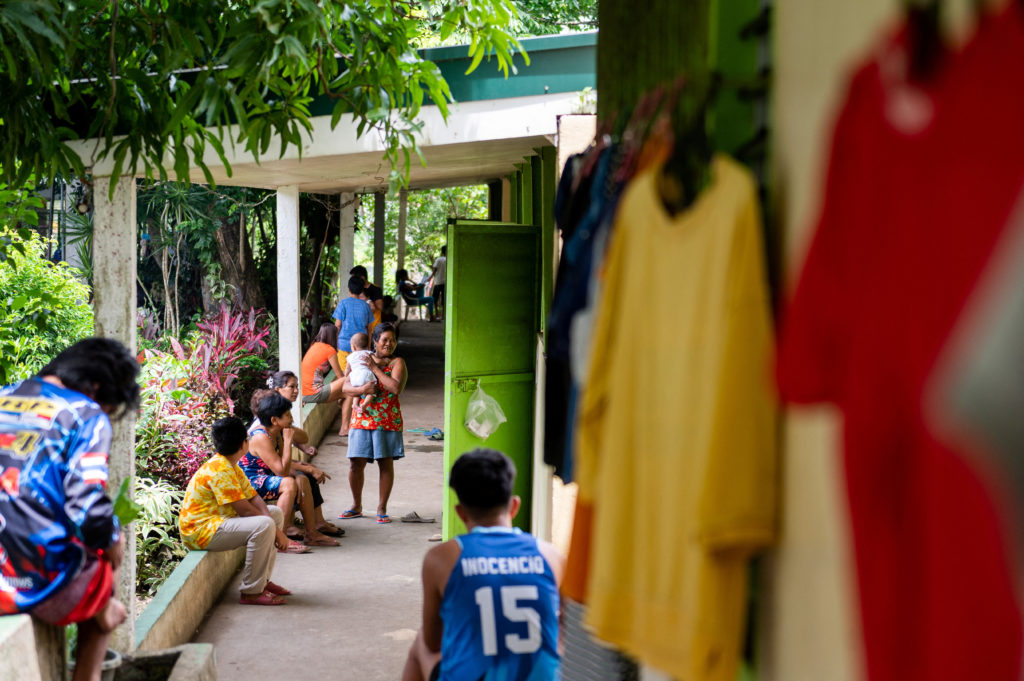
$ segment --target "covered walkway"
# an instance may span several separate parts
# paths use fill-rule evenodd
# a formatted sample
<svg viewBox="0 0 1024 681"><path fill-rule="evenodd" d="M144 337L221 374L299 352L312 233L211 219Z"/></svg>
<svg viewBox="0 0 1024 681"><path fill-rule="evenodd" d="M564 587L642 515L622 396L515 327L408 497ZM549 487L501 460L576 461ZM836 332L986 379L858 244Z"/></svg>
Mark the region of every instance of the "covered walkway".
<svg viewBox="0 0 1024 681"><path fill-rule="evenodd" d="M410 371L407 387L401 398L405 428L405 459L396 463L396 482L388 509L394 523L379 526L372 515L378 499L376 467L367 466L364 505L369 517L334 522L347 530L339 548L316 548L306 555L278 555L273 580L294 592L282 607L243 606L237 603L238 576L229 586L194 640L215 644L218 681L232 681L273 678L285 681L311 678L370 681L398 680L411 641L419 624L421 601L420 564L430 536L440 531L440 523L414 524L400 522L400 518L411 511L440 520L443 446L408 429L441 427L443 415L443 325L411 320L402 324L398 354L406 360ZM334 477L323 487L325 515L331 520L350 505L345 442L337 436L338 420L320 445L315 463Z"/></svg>

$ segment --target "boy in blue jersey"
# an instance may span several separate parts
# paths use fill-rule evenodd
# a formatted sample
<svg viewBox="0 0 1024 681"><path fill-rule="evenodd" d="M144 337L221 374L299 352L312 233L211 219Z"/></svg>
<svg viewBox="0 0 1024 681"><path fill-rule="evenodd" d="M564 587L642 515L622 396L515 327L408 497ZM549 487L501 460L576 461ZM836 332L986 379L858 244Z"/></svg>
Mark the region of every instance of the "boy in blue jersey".
<svg viewBox="0 0 1024 681"><path fill-rule="evenodd" d="M546 681L558 678L559 663L558 640L559 598L558 587L564 570L565 558L551 545L513 527L511 522L520 508L521 498L512 494L516 467L506 455L491 449L476 449L461 456L452 467L449 483L459 498L456 511L470 532L431 549L425 557L422 570L424 594L422 627L411 648L402 677L405 681Z"/></svg>
<svg viewBox="0 0 1024 681"><path fill-rule="evenodd" d="M28 613L45 622L61 626L78 622L78 647L74 681L98 680L110 633L127 617L125 607L112 596L123 554L123 538L107 491L108 455L112 434L110 419L139 406L138 365L125 346L111 339L89 338L61 352L33 378L0 389L0 614Z"/></svg>

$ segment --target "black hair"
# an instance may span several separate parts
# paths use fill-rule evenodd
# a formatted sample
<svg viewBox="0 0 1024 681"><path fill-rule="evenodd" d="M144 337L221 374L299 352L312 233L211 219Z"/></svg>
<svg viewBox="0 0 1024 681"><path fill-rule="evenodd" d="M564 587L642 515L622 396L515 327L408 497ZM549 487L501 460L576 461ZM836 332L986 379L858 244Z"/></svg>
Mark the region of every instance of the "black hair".
<svg viewBox="0 0 1024 681"><path fill-rule="evenodd" d="M375 346L381 335L386 331L392 332L397 342L398 334L397 328L392 322L383 322L374 327L372 338L374 345L374 349L375 351Z"/></svg>
<svg viewBox="0 0 1024 681"><path fill-rule="evenodd" d="M336 348L337 344L338 329L333 323L325 322L320 327L314 341L324 343Z"/></svg>
<svg viewBox="0 0 1024 681"><path fill-rule="evenodd" d="M102 405L114 408L116 419L129 410L137 410L140 402L140 388L137 382L140 366L126 346L116 340L106 338L92 337L77 342L60 353L38 372L38 377L55 376L65 387L91 396L94 401Z"/></svg>
<svg viewBox="0 0 1024 681"><path fill-rule="evenodd" d="M396 281L400 283L404 281L409 279L408 273L406 269L398 269L395 274L396 278Z"/></svg>
<svg viewBox="0 0 1024 681"><path fill-rule="evenodd" d="M364 279L368 279L368 272L366 268L361 265L357 265L351 269L349 273L351 276L355 276L360 277Z"/></svg>
<svg viewBox="0 0 1024 681"><path fill-rule="evenodd" d="M274 392L260 400L257 407L257 416L263 426L270 427L272 423L272 418L279 418L291 409L292 403L278 393Z"/></svg>
<svg viewBox="0 0 1024 681"><path fill-rule="evenodd" d="M244 423L238 418L233 416L220 419L214 422L211 431L211 438L217 452L226 457L235 454L240 448L247 438L247 432Z"/></svg>
<svg viewBox="0 0 1024 681"><path fill-rule="evenodd" d="M446 256L446 245L442 245L440 251L442 256Z"/></svg>
<svg viewBox="0 0 1024 681"><path fill-rule="evenodd" d="M250 400L250 410L253 414L257 414L259 403L266 397L273 394L278 394L274 390L267 388L256 389Z"/></svg>
<svg viewBox="0 0 1024 681"><path fill-rule="evenodd" d="M357 275L351 275L347 285L350 294L357 295L362 292L366 287L365 281Z"/></svg>
<svg viewBox="0 0 1024 681"><path fill-rule="evenodd" d="M449 479L449 486L455 491L460 503L472 516L479 517L507 507L511 499L516 472L515 465L509 457L497 450L485 448L478 448L464 454L456 460L452 467Z"/></svg>
<svg viewBox="0 0 1024 681"><path fill-rule="evenodd" d="M267 387L273 389L284 388L287 384L289 380L297 377L293 372L286 370L282 370L271 374L267 381Z"/></svg>

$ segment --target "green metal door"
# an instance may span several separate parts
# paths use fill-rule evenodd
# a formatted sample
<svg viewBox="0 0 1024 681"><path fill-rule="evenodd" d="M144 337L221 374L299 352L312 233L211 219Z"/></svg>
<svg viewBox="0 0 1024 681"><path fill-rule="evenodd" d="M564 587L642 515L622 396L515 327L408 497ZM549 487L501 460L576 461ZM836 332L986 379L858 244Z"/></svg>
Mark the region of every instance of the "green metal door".
<svg viewBox="0 0 1024 681"><path fill-rule="evenodd" d="M540 230L535 226L479 221L455 221L448 226L445 374L444 515L443 531L446 539L465 530L454 511L456 496L448 486L448 473L457 456L482 445L505 452L514 460L518 472L515 491L524 501L515 525L529 531L529 519L533 436L536 348L539 314ZM478 384L501 405L507 420L484 442L464 428L467 405Z"/></svg>

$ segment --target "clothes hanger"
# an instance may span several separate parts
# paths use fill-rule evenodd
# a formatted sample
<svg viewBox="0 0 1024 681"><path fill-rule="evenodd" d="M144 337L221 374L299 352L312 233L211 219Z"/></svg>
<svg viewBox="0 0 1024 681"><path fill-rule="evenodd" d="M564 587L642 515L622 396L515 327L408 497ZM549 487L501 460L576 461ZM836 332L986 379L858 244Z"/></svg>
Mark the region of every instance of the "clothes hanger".
<svg viewBox="0 0 1024 681"><path fill-rule="evenodd" d="M664 165L658 179L659 192L666 211L673 216L689 207L709 181L711 163L714 151L707 127L707 112L710 105L717 97L722 86L723 78L719 72L710 72L708 84L697 105L677 133L669 156Z"/></svg>
<svg viewBox="0 0 1024 681"><path fill-rule="evenodd" d="M935 72L945 53L945 45L941 28L941 20L942 4L940 0L904 0L907 22L910 61L909 66L909 75L911 79L919 82L929 79Z"/></svg>

